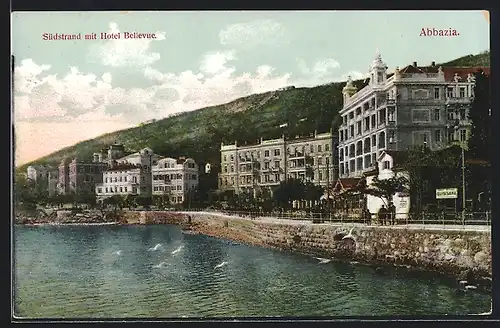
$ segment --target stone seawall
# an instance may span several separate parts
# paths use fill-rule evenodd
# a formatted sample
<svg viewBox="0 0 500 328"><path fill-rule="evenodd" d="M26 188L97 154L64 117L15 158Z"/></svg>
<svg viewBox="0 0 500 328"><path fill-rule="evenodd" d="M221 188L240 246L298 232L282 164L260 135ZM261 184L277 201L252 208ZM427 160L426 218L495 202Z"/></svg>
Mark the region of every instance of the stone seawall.
<svg viewBox="0 0 500 328"><path fill-rule="evenodd" d="M182 224L186 221L187 215L181 213L160 211L123 211L123 218L126 224L171 224L178 225Z"/></svg>
<svg viewBox="0 0 500 328"><path fill-rule="evenodd" d="M183 213L192 217L191 229L215 237L229 239L249 244L309 254L317 256L355 261L368 264L404 266L415 269L438 272L471 283L489 285L491 280L491 231L427 229L381 226L366 226L358 224L313 224L308 221L293 221L268 218L249 219L233 217L215 213Z"/></svg>

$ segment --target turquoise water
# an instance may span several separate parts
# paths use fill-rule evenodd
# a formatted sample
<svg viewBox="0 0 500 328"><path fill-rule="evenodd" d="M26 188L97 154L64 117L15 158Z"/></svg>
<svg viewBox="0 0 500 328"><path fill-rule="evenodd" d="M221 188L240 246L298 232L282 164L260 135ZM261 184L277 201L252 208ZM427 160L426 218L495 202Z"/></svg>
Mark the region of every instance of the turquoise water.
<svg viewBox="0 0 500 328"><path fill-rule="evenodd" d="M440 315L470 314L488 312L491 307L491 296L474 291L459 292L455 282L433 277L424 277L403 271L379 272L368 266L345 263L332 263L320 264L316 259L306 256L247 246L200 235L184 235L177 226L160 225L156 226L16 226L14 234L15 285L15 316L37 318L154 317L158 318L181 317L276 316Z"/></svg>

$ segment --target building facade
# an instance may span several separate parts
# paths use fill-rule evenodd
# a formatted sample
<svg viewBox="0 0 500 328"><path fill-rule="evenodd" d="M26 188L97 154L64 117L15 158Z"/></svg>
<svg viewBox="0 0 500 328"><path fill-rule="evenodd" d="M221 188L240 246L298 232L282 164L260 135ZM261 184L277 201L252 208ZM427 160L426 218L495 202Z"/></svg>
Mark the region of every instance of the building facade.
<svg viewBox="0 0 500 328"><path fill-rule="evenodd" d="M343 90L343 107L340 112L342 123L339 129L339 145L338 149L339 165L339 176L343 178L352 177L360 177L363 173L371 170L375 167L377 159L383 150L402 150L419 145L425 145L434 151L457 141L464 145L469 137L471 124L468 118L468 111L473 98L474 74L479 69L483 69L489 75L489 68L437 67L434 62L429 66L424 67L418 66L416 62L402 69L396 68L393 74L387 74L387 67L378 53L370 69L370 83L358 92L350 77Z"/></svg>
<svg viewBox="0 0 500 328"><path fill-rule="evenodd" d="M107 168L107 163L79 160L75 157L72 161L63 160L59 166L58 182L57 191L60 194L78 194L93 193L96 184L102 182L102 174Z"/></svg>
<svg viewBox="0 0 500 328"><path fill-rule="evenodd" d="M148 187L148 177L149 173L137 164L119 163L103 172L103 182L96 184L95 189L97 200L101 200L116 195L124 196L129 195L150 195L150 191Z"/></svg>
<svg viewBox="0 0 500 328"><path fill-rule="evenodd" d="M101 182L95 185L95 191L98 201L114 195L119 195L124 196L129 195L139 195L150 196L152 188L152 168L162 157L154 153L151 148L145 148L140 151L120 157L119 156L125 154L123 146L114 144L108 149L104 149L101 158L99 153L94 154L94 160L99 161L105 160L107 169L103 172ZM107 153L107 157L103 156Z"/></svg>
<svg viewBox="0 0 500 328"><path fill-rule="evenodd" d="M49 173L51 170L51 168L43 165L31 165L27 167L27 179L32 182L35 183L46 183L49 177Z"/></svg>
<svg viewBox="0 0 500 328"><path fill-rule="evenodd" d="M230 190L237 194L244 192L255 194L257 190L265 188L269 190L279 185L281 181L290 178L299 179L326 187L336 180L336 162L333 155L338 142L331 132L318 134L316 132L308 138L285 139L284 137L278 139L262 140L257 144L253 145L238 146L237 143L230 145L221 144L221 171L219 175L219 190L226 191Z"/></svg>
<svg viewBox="0 0 500 328"><path fill-rule="evenodd" d="M168 158L160 159L157 164L152 167L152 196L164 196L169 197L170 203L177 204L186 201L190 191L194 191L197 187L199 182L199 167L192 158L178 158L180 159Z"/></svg>

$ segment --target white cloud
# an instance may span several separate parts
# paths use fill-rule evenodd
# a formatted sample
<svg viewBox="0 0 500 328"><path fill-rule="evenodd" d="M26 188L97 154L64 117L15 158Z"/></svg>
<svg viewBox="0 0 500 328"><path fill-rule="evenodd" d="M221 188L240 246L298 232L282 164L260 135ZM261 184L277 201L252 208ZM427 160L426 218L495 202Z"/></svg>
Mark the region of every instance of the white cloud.
<svg viewBox="0 0 500 328"><path fill-rule="evenodd" d="M165 39L165 32L155 32L156 39L124 39L123 32L121 35L121 39L112 39L104 41L104 44L91 47L90 58L92 60L96 60L102 64L107 66L120 67L132 67L137 66L142 67L153 63L160 59L160 54L157 52L152 52L150 49L151 42L163 40ZM121 33L116 23L111 22L108 33Z"/></svg>
<svg viewBox="0 0 500 328"><path fill-rule="evenodd" d="M261 44L273 45L274 44L280 44L288 41L286 32L283 26L275 21L266 19L267 20L257 20L245 23L239 23L230 25L223 29L219 33L219 39L221 44L245 48L251 48Z"/></svg>
<svg viewBox="0 0 500 328"><path fill-rule="evenodd" d="M201 62L200 71L211 74L216 74L228 68L224 65L229 61L236 59L235 55L235 51L229 51L225 52L216 52L205 54Z"/></svg>
<svg viewBox="0 0 500 328"><path fill-rule="evenodd" d="M312 67L309 67L305 61L301 58L297 58L298 67L303 74L308 75L322 76L327 75L334 75L334 69L339 68L340 64L334 59L330 58L320 60L314 63Z"/></svg>
<svg viewBox="0 0 500 328"><path fill-rule="evenodd" d="M368 73L364 73L357 71L351 71L347 73L342 75L340 79L340 81L346 81L349 76L354 80L364 79L364 78L368 77Z"/></svg>

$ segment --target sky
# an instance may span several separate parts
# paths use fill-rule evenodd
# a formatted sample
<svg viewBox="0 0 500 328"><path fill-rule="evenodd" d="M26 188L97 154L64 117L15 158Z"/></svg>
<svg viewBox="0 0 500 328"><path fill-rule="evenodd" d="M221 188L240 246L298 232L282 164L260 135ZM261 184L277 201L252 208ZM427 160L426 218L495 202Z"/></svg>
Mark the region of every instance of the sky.
<svg viewBox="0 0 500 328"><path fill-rule="evenodd" d="M73 144L110 132L135 126L144 121L163 118L176 113L224 103L250 94L265 92L287 86L312 86L344 80L350 75L354 79L365 77L378 50L389 70L416 62L423 66L435 61L444 62L469 54L476 54L489 49L489 16L480 11L254 11L192 12L12 12L12 52L15 57L14 86L14 119L16 144L16 167ZM420 36L422 28L457 29L459 37L438 37ZM82 34L82 40L43 40L43 33ZM101 40L84 40L84 34L97 33L98 39L101 32L121 33L121 39ZM123 39L124 32L155 33L156 39Z"/></svg>

